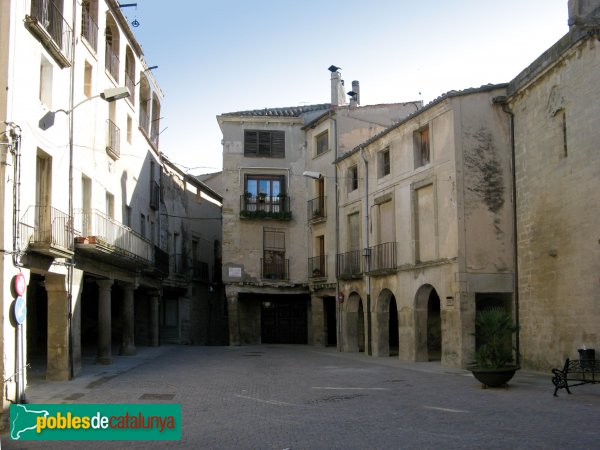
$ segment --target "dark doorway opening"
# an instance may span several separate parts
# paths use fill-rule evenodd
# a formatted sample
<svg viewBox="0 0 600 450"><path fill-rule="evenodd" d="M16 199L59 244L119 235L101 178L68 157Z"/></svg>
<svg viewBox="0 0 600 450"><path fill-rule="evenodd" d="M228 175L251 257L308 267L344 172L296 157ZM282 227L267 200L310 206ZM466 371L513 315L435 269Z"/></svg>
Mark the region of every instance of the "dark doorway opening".
<svg viewBox="0 0 600 450"><path fill-rule="evenodd" d="M427 339L428 361L437 361L441 360L442 341L441 320L441 316L440 299L435 289L432 289L430 293L428 301L427 322Z"/></svg>
<svg viewBox="0 0 600 450"><path fill-rule="evenodd" d="M308 329L307 324L307 298L304 296L263 296L261 303L261 343L268 343L295 344L307 344Z"/></svg>
<svg viewBox="0 0 600 450"><path fill-rule="evenodd" d="M389 316L389 356L398 356L399 348L399 334L398 313L396 301L394 296L390 297Z"/></svg>

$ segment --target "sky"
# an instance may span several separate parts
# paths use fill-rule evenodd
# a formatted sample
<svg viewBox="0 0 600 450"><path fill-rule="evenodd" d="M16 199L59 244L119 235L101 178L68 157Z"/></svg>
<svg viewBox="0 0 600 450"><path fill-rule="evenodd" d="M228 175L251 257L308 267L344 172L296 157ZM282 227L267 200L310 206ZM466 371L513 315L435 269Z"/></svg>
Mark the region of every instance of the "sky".
<svg viewBox="0 0 600 450"><path fill-rule="evenodd" d="M360 81L361 105L421 100L426 104L448 91L508 82L567 32L568 0L430 0L426 2L399 0L163 0L137 0L137 6L122 9L129 22L137 21L140 26L131 28L142 47L147 66L159 66L152 71L164 95L161 105L160 150L173 162L192 175L219 171L222 167L222 135L216 119L218 114L251 109L305 105L331 102L329 65L339 66L349 92L353 79Z"/></svg>

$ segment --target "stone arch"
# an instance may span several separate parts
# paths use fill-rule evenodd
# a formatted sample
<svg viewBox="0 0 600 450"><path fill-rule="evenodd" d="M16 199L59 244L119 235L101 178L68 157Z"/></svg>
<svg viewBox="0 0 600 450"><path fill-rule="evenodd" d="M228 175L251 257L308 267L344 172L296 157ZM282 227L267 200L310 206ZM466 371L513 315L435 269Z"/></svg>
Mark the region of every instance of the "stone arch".
<svg viewBox="0 0 600 450"><path fill-rule="evenodd" d="M439 296L436 289L431 284L425 284L418 289L415 298L415 325L414 329L415 337L415 360L419 361L440 360L442 348L442 331L441 304Z"/></svg>
<svg viewBox="0 0 600 450"><path fill-rule="evenodd" d="M351 292L348 296L343 309L343 321L342 326L344 338L343 349L348 352L355 352L364 351L365 346L364 329L365 318L364 303L357 292ZM362 342L358 342L361 338Z"/></svg>

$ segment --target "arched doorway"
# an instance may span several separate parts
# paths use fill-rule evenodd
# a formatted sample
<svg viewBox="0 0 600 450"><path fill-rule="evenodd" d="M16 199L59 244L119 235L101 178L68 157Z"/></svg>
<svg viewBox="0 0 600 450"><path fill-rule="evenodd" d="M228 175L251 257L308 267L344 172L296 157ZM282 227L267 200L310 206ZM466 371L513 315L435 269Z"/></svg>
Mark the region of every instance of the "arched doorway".
<svg viewBox="0 0 600 450"><path fill-rule="evenodd" d="M428 361L440 361L441 359L442 341L440 300L436 290L432 288L428 299L427 316L427 343Z"/></svg>
<svg viewBox="0 0 600 450"><path fill-rule="evenodd" d="M426 284L419 288L416 295L415 302L415 361L437 361L441 360L442 350L442 337L441 304L439 296L435 288L432 285Z"/></svg>
<svg viewBox="0 0 600 450"><path fill-rule="evenodd" d="M397 304L394 296L392 295L389 301L389 313L388 326L389 348L389 356L398 356L399 352L399 334L398 311Z"/></svg>
<svg viewBox="0 0 600 450"><path fill-rule="evenodd" d="M359 300L359 304L357 318L357 343L359 352L365 352L365 336L364 317L364 313L363 304L362 300Z"/></svg>

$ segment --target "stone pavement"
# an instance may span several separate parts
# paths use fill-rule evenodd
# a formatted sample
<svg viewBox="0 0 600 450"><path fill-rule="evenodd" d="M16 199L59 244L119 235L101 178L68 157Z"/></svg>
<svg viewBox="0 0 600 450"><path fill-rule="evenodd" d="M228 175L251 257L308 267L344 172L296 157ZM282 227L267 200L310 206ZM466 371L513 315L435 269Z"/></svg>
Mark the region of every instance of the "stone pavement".
<svg viewBox="0 0 600 450"><path fill-rule="evenodd" d="M59 442L10 441L6 432L1 437L3 449L63 449L66 445L85 449L126 448L257 449L421 449L434 448L505 449L600 448L600 388L591 385L575 387L572 396L562 392L555 399L550 375L520 371L506 388L483 389L468 371L441 368L440 363L407 363L391 358L375 358L359 354L339 353L334 349L303 346L263 345L236 347L177 347L139 348L136 357L117 357L113 366L85 365L81 376L69 382L32 381L27 393L29 403L178 403L182 405L182 440L165 442L133 441L122 442L98 441Z"/></svg>

